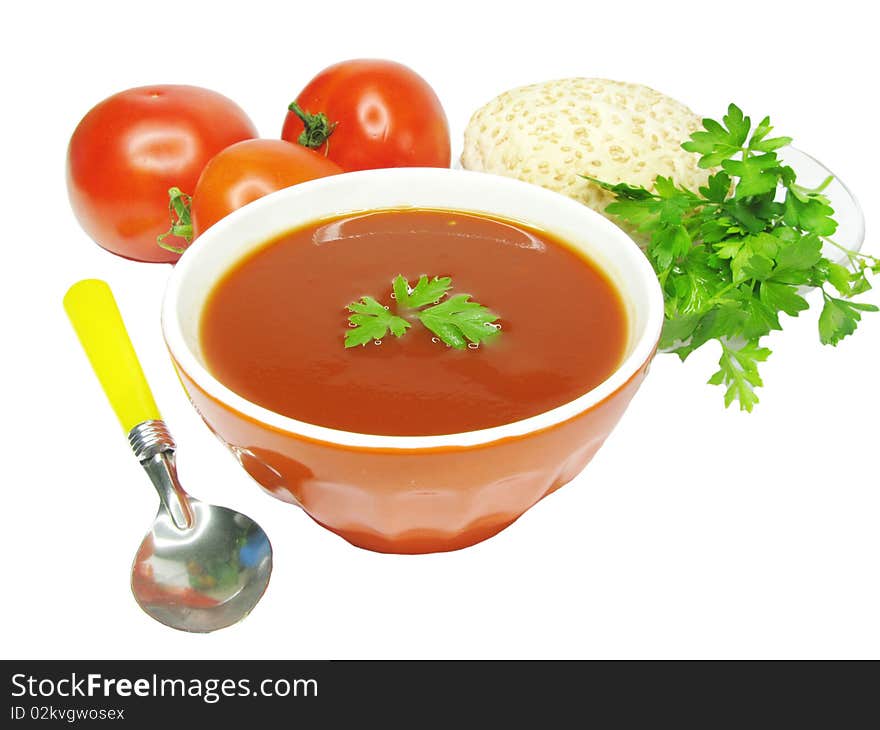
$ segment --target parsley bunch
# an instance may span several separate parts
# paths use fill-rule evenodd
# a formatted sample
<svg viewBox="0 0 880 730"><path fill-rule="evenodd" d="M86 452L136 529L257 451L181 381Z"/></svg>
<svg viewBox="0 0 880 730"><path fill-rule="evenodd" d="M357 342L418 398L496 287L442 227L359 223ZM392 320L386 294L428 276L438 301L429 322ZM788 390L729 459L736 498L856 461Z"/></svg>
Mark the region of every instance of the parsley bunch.
<svg viewBox="0 0 880 730"><path fill-rule="evenodd" d="M616 195L606 211L634 226L648 238L646 253L658 276L665 298L665 322L660 348L677 353L682 360L712 339L720 342L719 369L708 382L726 387L725 405L738 401L741 409L749 412L758 401L754 389L762 384L758 367L772 352L760 342L771 331L781 329L780 312L794 317L809 307L803 295L805 287L820 288L824 304L818 321L820 342L833 345L854 332L863 312L879 310L877 306L851 301L852 297L871 288L866 272L880 273L880 259L846 249L831 239L837 227L829 200L823 193L832 177L813 190L797 184L795 170L779 161L776 151L792 142L790 137L769 137L772 130L768 116L756 126L732 103L722 121L703 119L704 130L694 132L682 148L700 155L699 167L717 170L697 192L677 186L671 178L657 176L653 191L624 183L612 184L589 177L585 178ZM825 243L845 252L848 266L839 265L822 255Z"/></svg>
<svg viewBox="0 0 880 730"><path fill-rule="evenodd" d="M410 286L406 278L398 274L393 281L393 295L397 305L398 314L393 313L371 296L364 296L360 301L351 303L347 308L352 314L348 317L350 327L345 336L345 348L367 345L369 341L380 341L389 331L396 337L402 337L412 325L404 315L409 315L418 321L448 346L458 349L465 349L469 344L474 347L500 334L500 325L493 324L500 318L485 306L471 300L468 294L459 294L443 299L452 287L451 278L421 276L414 287Z"/></svg>

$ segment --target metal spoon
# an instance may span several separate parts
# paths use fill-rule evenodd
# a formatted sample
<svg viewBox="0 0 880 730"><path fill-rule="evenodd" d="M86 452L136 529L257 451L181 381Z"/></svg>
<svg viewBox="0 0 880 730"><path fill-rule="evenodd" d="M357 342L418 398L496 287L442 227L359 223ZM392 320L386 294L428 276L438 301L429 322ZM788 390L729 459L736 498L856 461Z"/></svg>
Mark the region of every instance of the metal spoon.
<svg viewBox="0 0 880 730"><path fill-rule="evenodd" d="M234 624L249 613L266 590L272 568L272 550L267 536L255 522L241 513L194 499L179 484L175 462L176 445L160 415L108 284L99 280L85 280L73 285L64 297L64 306L97 376L127 435L132 448L160 496L160 507L152 527L143 540L132 567L131 585L136 601L149 616L173 628L193 632L208 632Z"/></svg>

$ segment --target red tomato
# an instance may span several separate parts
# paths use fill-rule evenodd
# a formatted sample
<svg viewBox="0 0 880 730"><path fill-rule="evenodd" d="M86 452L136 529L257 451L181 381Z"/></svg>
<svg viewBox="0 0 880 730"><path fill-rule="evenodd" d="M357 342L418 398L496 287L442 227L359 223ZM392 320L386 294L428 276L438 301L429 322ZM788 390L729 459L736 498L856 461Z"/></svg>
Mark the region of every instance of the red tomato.
<svg viewBox="0 0 880 730"><path fill-rule="evenodd" d="M281 140L253 139L234 144L217 154L203 170L192 197L192 221L194 238L233 211L267 194L301 182L343 172L337 164L310 149Z"/></svg>
<svg viewBox="0 0 880 730"><path fill-rule="evenodd" d="M169 229L168 190L175 186L187 192L192 191L203 168L212 157L229 145L256 136L256 129L245 113L231 100L213 91L191 86L160 85L127 90L110 97L97 105L79 123L70 141L67 159L68 192L75 215L86 232L102 247L123 257L149 262L173 262L180 256L157 246L157 236Z"/></svg>
<svg viewBox="0 0 880 730"><path fill-rule="evenodd" d="M376 168L416 166L446 167L450 165L450 143L447 119L436 94L423 78L407 67L391 61L362 59L342 62L329 67L316 76L299 95L287 115L281 135L283 139L304 144L324 153L347 171ZM310 129L305 130L302 119L294 110L297 104L306 117Z"/></svg>

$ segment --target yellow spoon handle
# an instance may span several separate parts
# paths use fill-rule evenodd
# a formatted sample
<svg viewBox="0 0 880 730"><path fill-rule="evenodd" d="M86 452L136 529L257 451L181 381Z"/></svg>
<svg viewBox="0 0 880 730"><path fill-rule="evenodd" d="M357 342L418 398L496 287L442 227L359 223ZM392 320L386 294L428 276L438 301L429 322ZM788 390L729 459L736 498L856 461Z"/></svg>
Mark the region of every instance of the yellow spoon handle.
<svg viewBox="0 0 880 730"><path fill-rule="evenodd" d="M140 423L161 418L152 394L141 367L109 285L102 280L88 279L77 282L70 288L64 298L64 307L76 332L97 377L126 434Z"/></svg>

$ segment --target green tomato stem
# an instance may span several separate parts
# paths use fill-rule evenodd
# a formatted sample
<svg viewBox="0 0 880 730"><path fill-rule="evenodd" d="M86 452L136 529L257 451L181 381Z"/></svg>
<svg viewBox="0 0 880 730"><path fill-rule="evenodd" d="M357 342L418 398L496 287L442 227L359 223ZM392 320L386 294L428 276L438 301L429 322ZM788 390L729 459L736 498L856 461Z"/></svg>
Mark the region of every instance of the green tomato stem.
<svg viewBox="0 0 880 730"><path fill-rule="evenodd" d="M157 237L157 243L161 248L181 255L191 242L193 237L193 230L191 212L192 198L176 187L171 187L168 192L169 198L169 210L171 221L170 229ZM186 246L176 246L170 243L166 243L165 239L170 236L184 239Z"/></svg>
<svg viewBox="0 0 880 730"><path fill-rule="evenodd" d="M326 143L325 156L329 150L329 138L336 128L338 122L330 122L327 116L322 112L313 114L303 110L295 100L287 107L303 122L304 128L297 139L298 143L310 149L317 149Z"/></svg>

